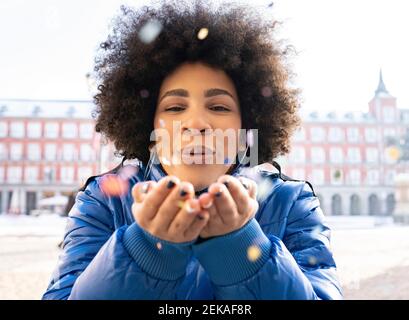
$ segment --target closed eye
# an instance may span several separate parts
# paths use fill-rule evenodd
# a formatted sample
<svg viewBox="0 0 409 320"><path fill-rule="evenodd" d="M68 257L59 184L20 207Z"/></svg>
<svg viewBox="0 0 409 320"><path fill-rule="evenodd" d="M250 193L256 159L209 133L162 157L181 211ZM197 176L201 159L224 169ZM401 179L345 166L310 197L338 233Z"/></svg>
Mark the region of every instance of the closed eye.
<svg viewBox="0 0 409 320"><path fill-rule="evenodd" d="M208 108L212 110L214 111L227 112L231 111L230 110L230 109L222 105L215 105Z"/></svg>
<svg viewBox="0 0 409 320"><path fill-rule="evenodd" d="M165 109L165 111L173 112L177 112L182 111L186 109L186 107L179 105L175 105L173 106L172 106L168 108Z"/></svg>

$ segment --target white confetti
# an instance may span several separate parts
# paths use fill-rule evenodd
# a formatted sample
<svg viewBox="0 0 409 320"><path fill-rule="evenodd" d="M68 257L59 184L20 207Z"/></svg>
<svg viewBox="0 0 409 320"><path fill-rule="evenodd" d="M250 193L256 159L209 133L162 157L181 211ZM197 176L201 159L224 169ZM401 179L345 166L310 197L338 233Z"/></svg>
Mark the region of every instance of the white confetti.
<svg viewBox="0 0 409 320"><path fill-rule="evenodd" d="M138 33L139 38L143 43L148 44L154 41L160 33L162 29L162 24L157 20L150 20L140 29L139 34Z"/></svg>
<svg viewBox="0 0 409 320"><path fill-rule="evenodd" d="M208 35L208 29L206 28L201 28L198 33L197 36L199 40L204 40Z"/></svg>

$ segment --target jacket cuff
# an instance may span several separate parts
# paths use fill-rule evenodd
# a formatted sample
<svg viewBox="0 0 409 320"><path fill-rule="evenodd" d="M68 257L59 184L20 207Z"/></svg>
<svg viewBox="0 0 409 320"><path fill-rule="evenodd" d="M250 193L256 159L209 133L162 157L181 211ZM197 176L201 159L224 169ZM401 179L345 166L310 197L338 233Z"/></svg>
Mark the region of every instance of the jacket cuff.
<svg viewBox="0 0 409 320"><path fill-rule="evenodd" d="M134 223L125 230L123 237L123 243L130 256L133 258L141 269L148 274L158 279L163 280L173 281L178 279L184 275L186 271L186 267L190 259L192 251L191 246L195 241L179 243L175 243L160 239L147 232L136 223Z"/></svg>
<svg viewBox="0 0 409 320"><path fill-rule="evenodd" d="M263 232L258 222L254 218L241 228L228 234L210 239L193 245L193 252L208 274L213 283L217 285L231 285L240 282L253 276L265 263L269 258L272 245L270 241Z"/></svg>

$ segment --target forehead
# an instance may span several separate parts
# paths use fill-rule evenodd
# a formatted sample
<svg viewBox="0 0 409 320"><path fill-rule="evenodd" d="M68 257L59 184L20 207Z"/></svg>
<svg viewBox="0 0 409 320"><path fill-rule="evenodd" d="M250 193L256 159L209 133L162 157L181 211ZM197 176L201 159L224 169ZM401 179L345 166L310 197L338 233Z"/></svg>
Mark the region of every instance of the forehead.
<svg viewBox="0 0 409 320"><path fill-rule="evenodd" d="M236 95L235 87L233 82L227 74L223 70L210 67L202 63L199 62L195 63L184 63L177 68L163 80L160 91L162 93L171 89L182 88L192 92L197 90L202 91L206 89L215 87L228 90Z"/></svg>

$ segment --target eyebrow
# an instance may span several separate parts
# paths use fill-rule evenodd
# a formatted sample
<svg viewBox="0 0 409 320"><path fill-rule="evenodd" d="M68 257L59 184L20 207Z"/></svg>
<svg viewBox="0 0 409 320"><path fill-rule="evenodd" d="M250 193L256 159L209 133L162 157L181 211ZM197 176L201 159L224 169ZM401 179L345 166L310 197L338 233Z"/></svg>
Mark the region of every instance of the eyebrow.
<svg viewBox="0 0 409 320"><path fill-rule="evenodd" d="M230 96L233 100L235 100L232 94L226 90L225 89L215 88L210 88L212 89L205 90L204 95L206 98L215 96L220 95L226 95ZM189 93L187 90L183 89L174 89L169 91L168 91L161 97L159 102L161 101L166 97L170 96L189 97Z"/></svg>

